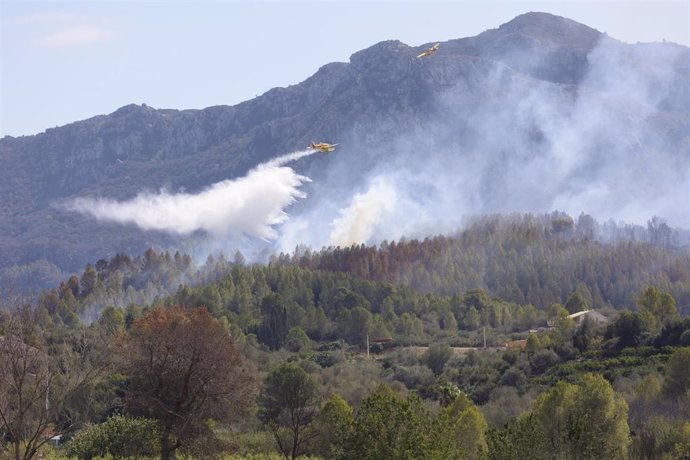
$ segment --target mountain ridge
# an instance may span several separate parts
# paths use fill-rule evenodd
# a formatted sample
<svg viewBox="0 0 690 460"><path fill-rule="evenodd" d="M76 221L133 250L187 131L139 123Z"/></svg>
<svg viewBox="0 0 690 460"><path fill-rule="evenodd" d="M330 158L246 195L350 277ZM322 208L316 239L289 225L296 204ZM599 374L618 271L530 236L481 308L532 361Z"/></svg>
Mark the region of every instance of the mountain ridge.
<svg viewBox="0 0 690 460"><path fill-rule="evenodd" d="M396 40L380 42L353 54L348 63L330 62L299 84L270 89L257 98L232 106L215 105L204 109L155 109L146 105L129 104L107 115L100 115L30 136L0 138L0 156L7 166L0 171L0 258L4 267L44 259L73 271L98 254L124 250L140 253L149 245L168 245L175 239L166 235L98 222L63 211L62 204L73 197L88 195L127 200L143 190L161 189L196 191L221 180L243 175L254 166L281 153L298 150L315 140L339 141L357 131L360 143L374 145L420 125L420 120L441 116L436 102L451 88L479 98L487 92L485 82L498 76L508 81L523 81L526 86L548 85L553 91L577 94L588 68L588 55L606 35L574 21L545 13L526 13L495 29L488 30L476 36L446 41L432 59L415 59L422 46L413 47ZM323 174L336 159L302 159L302 169ZM356 158L365 165L375 160L363 154ZM672 127L685 122L685 114ZM88 235L100 235L95 241Z"/></svg>

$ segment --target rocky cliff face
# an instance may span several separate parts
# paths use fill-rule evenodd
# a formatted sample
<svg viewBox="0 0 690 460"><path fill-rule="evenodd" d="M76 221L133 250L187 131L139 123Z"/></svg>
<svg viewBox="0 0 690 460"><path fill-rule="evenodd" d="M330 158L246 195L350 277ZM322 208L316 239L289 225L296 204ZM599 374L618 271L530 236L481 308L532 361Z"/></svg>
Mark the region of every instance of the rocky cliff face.
<svg viewBox="0 0 690 460"><path fill-rule="evenodd" d="M5 267L45 259L69 271L115 251L141 252L146 246L170 244L170 238L160 234L98 223L61 210L60 203L75 196L92 195L121 199L131 197L141 190L156 190L164 186L175 189L197 190L216 181L243 174L253 166L276 155L305 147L311 140L330 140L337 142L357 131L361 143L382 141L420 125L427 117L438 116L438 102L450 88L479 100L496 88L485 86L488 79L520 80L526 85L547 85L567 95L581 92L590 54L605 35L574 21L542 13L529 13L477 36L445 42L431 60L414 58L425 46L412 47L397 41L382 42L354 54L348 63L333 63L323 66L313 76L298 85L273 89L254 99L232 107L221 106L181 111L129 105L111 113L46 131L35 136L0 139L0 264ZM668 130L682 142L688 142L687 127L683 128L690 105L688 71L684 80L675 82L675 96L669 99ZM313 167L307 159L303 168L328 168L328 162ZM688 60L679 60L679 66L688 66Z"/></svg>

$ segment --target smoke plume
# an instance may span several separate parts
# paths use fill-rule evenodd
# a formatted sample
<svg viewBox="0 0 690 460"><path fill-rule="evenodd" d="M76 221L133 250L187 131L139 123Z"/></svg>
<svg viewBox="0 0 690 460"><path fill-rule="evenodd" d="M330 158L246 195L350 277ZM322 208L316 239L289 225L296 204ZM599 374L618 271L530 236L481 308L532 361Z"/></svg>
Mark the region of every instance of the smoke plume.
<svg viewBox="0 0 690 460"><path fill-rule="evenodd" d="M426 236L457 230L470 216L493 213L565 211L575 218L583 212L603 222L610 219L643 225L653 216L660 216L673 226L690 227L687 199L690 194L690 117L687 74L690 69L690 49L672 44L627 45L606 37L588 55L587 72L577 86L540 80L497 63L482 74L473 67L454 86L435 90L432 115L408 113L362 115L361 124L344 137L326 172L309 174L314 180L309 200L303 202L299 216L281 226L281 233L289 237L278 241L281 250L291 251L299 233L302 243L315 247L375 242L385 239ZM534 62L534 56L517 57L510 62ZM534 66L545 66L537 59Z"/></svg>
<svg viewBox="0 0 690 460"><path fill-rule="evenodd" d="M354 196L349 206L340 210L339 216L332 221L332 230L330 236L330 244L334 246L348 246L369 240L373 235L376 223L384 219L395 209L397 199L395 191L386 178L378 178L365 193L359 193Z"/></svg>

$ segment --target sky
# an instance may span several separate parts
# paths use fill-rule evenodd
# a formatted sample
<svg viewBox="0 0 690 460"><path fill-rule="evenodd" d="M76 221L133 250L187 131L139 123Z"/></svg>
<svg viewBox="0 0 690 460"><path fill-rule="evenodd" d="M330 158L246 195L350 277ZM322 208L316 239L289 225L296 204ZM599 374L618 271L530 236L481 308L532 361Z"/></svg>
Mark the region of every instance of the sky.
<svg viewBox="0 0 690 460"><path fill-rule="evenodd" d="M123 105L144 103L155 108L198 109L215 105L232 105L256 97L274 87L282 87L300 83L330 61L348 62L350 55L383 40L396 39L413 46L471 36L500 25L525 12L542 11L568 17L628 43L660 41L664 40L690 46L690 1L454 1L450 2L336 1L100 1L0 1L0 137L29 135L101 114L111 113Z"/></svg>

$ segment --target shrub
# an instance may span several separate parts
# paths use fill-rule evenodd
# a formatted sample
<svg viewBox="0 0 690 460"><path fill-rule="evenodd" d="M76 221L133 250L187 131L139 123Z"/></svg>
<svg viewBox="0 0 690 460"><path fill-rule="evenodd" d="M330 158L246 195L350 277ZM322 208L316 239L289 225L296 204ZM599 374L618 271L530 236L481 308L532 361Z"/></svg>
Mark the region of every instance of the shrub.
<svg viewBox="0 0 690 460"><path fill-rule="evenodd" d="M139 458L143 456L153 456L158 454L160 450L159 440L160 436L158 424L153 420L141 418L130 418L125 416L117 415L109 418L106 422L89 427L79 432L68 445L67 452L68 456L73 456L79 459L88 459L110 455L114 458Z"/></svg>
<svg viewBox="0 0 690 460"><path fill-rule="evenodd" d="M559 358L557 354L550 350L540 350L534 354L530 360L532 368L534 374L541 374L554 365L559 362Z"/></svg>

